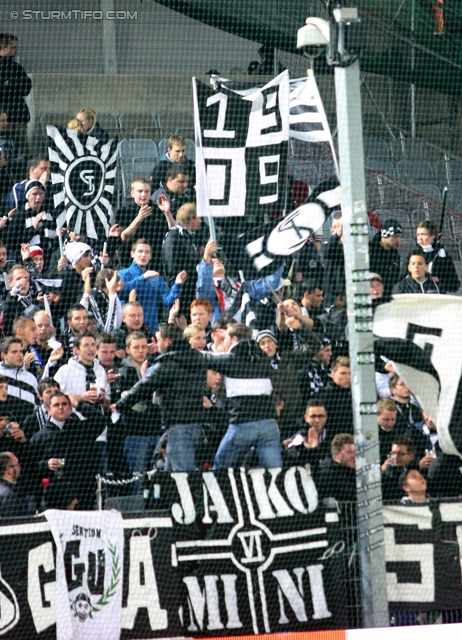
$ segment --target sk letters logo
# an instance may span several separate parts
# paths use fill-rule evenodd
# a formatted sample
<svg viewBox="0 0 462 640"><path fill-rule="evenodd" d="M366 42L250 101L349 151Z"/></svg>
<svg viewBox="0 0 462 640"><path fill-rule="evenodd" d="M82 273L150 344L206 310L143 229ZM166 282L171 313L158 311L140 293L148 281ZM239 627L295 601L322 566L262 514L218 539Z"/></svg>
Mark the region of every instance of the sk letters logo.
<svg viewBox="0 0 462 640"><path fill-rule="evenodd" d="M87 169L80 172L80 178L83 182L87 184L89 188L85 193L84 191L83 196L88 196L92 195L95 191L95 186L93 182L94 180L94 170Z"/></svg>
<svg viewBox="0 0 462 640"><path fill-rule="evenodd" d="M104 163L96 157L87 156L77 159L69 165L65 175L65 185L69 199L80 209L85 211L93 207L101 197L104 187L104 176L105 170Z"/></svg>

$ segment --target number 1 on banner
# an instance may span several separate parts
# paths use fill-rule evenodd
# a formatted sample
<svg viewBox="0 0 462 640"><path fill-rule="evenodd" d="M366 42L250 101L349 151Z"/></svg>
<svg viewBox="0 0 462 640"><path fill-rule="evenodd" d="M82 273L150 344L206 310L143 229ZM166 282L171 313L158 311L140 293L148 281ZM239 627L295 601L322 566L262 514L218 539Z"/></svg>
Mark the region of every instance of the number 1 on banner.
<svg viewBox="0 0 462 640"><path fill-rule="evenodd" d="M216 130L205 129L203 133L204 138L224 138L235 139L235 131L229 131L224 129L226 117L228 98L224 93L219 93L212 96L207 99L206 106L209 107L219 102Z"/></svg>

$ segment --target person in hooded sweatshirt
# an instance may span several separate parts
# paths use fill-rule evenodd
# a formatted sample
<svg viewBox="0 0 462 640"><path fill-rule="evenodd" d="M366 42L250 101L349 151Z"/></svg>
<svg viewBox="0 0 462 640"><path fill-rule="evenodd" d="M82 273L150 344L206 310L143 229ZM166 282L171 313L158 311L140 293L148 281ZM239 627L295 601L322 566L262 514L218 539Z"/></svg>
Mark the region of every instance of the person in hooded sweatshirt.
<svg viewBox="0 0 462 640"><path fill-rule="evenodd" d="M395 219L391 218L385 221L380 234L376 234L369 243L370 261L370 271L381 276L384 289L383 298L387 301L389 300L394 286L399 280L400 276L400 256L398 250L402 232L402 227Z"/></svg>
<svg viewBox="0 0 462 640"><path fill-rule="evenodd" d="M437 241L438 233L438 228L434 221L430 220L423 220L418 224L416 229L417 245L421 248L427 267L427 274L438 286L440 293L454 293L458 291L460 287L460 282L452 258L448 253L440 241ZM410 252L404 264L401 273L401 279L404 280L409 273L408 264L412 252Z"/></svg>

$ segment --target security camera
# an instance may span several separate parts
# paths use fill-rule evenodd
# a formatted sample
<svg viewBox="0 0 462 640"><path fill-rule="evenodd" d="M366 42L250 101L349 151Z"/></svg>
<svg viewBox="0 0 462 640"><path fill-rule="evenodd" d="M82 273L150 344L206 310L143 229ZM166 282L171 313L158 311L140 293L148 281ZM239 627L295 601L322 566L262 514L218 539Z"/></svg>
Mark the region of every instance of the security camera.
<svg viewBox="0 0 462 640"><path fill-rule="evenodd" d="M321 18L310 17L306 19L306 25L299 29L297 35L297 48L301 48L305 56L312 58L316 58L323 53L330 40L329 23Z"/></svg>

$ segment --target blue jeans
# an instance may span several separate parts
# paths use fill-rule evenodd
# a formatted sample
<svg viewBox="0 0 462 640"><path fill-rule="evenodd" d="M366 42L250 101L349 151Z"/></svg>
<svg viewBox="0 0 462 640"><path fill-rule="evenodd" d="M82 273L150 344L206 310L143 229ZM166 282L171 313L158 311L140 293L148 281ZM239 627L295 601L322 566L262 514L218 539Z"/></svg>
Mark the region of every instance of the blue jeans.
<svg viewBox="0 0 462 640"><path fill-rule="evenodd" d="M265 419L241 424L230 424L228 429L219 447L215 457L214 465L214 469L227 468L238 466L240 462L251 446L254 446L258 454L260 465L265 468L282 467L281 445L278 427L275 420Z"/></svg>
<svg viewBox="0 0 462 640"><path fill-rule="evenodd" d="M158 436L126 436L124 442L124 452L126 456L129 468L131 473L145 471L151 468L150 464L153 451L158 441Z"/></svg>
<svg viewBox="0 0 462 640"><path fill-rule="evenodd" d="M165 470L172 471L187 471L196 469L195 454L195 448L203 441L204 435L201 423L193 423L191 424L180 424L172 425L168 430L168 439L166 451L167 455Z"/></svg>

